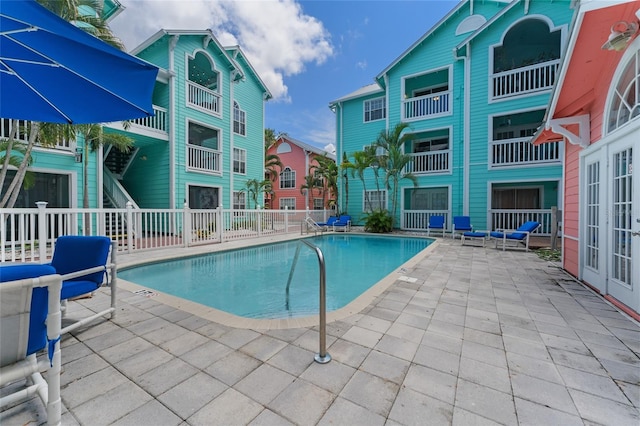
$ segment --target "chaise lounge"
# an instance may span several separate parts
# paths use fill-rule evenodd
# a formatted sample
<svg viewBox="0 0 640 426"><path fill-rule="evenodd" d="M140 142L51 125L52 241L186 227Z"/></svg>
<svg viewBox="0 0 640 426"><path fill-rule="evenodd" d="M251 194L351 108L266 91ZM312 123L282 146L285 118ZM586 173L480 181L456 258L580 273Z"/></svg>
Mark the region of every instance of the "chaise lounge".
<svg viewBox="0 0 640 426"><path fill-rule="evenodd" d="M334 232L339 230L347 232L350 231L351 227L351 216L349 215L341 215L338 219L338 220L333 223L333 230Z"/></svg>
<svg viewBox="0 0 640 426"><path fill-rule="evenodd" d="M527 221L515 230L499 229L490 233L490 237L495 240L495 248L497 249L500 244L502 245L503 252L508 247L518 249L523 249L528 252L530 236L540 225L540 223L536 221Z"/></svg>

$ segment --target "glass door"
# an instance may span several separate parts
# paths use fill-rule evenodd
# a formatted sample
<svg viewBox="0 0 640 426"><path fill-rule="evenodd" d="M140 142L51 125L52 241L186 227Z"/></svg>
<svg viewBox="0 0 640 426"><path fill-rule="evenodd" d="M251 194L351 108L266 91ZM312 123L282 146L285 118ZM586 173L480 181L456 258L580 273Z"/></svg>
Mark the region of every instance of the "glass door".
<svg viewBox="0 0 640 426"><path fill-rule="evenodd" d="M609 232L609 247L608 264L610 281L608 292L615 298L636 311L640 311L640 261L640 233L640 172L633 173L634 155L636 159L640 154L634 147L636 134L632 132L609 145L609 197L611 209L608 228Z"/></svg>

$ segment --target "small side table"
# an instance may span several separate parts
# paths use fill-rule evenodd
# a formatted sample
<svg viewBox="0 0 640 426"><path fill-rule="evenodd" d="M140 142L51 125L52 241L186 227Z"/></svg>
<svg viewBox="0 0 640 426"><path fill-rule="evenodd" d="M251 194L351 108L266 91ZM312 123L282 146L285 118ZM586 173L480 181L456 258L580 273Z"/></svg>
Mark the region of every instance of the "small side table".
<svg viewBox="0 0 640 426"><path fill-rule="evenodd" d="M465 232L462 234L461 243L463 246L466 243L472 245L476 245L475 243L471 244L469 243L474 242L482 242L482 247L485 247L487 236L487 232Z"/></svg>

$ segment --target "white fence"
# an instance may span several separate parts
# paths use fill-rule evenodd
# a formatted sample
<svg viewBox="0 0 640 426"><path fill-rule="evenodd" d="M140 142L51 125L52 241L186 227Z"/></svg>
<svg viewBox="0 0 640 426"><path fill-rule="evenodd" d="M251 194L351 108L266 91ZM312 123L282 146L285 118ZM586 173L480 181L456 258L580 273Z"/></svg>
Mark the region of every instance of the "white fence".
<svg viewBox="0 0 640 426"><path fill-rule="evenodd" d="M29 261L44 261L51 256L54 242L60 235L106 235L116 242L117 251L128 253L159 248L184 247L283 234L298 233L302 231L305 218L310 216L319 221L327 218L331 211L265 210L233 210L220 208L213 210L171 209L134 209L130 206L125 209L82 209L46 208L46 203L38 203L38 208L24 209L0 209L0 261L24 262Z"/></svg>
<svg viewBox="0 0 640 426"><path fill-rule="evenodd" d="M430 217L436 215L445 217L445 223L446 229L451 229L451 212L448 210L403 210L401 217L401 229L413 231L426 231L428 227Z"/></svg>
<svg viewBox="0 0 640 426"><path fill-rule="evenodd" d="M526 138L519 138L494 141L490 142L491 158L491 167L522 165L531 164L562 164L562 144L557 142L541 144L536 146L531 143L531 137Z"/></svg>
<svg viewBox="0 0 640 426"><path fill-rule="evenodd" d="M403 118L406 120L416 119L434 116L447 113L451 110L450 105L450 93L449 91L412 98L410 98L403 101Z"/></svg>
<svg viewBox="0 0 640 426"><path fill-rule="evenodd" d="M551 236L552 222L552 218L551 209L520 210L508 209L493 209L489 211L492 229L503 229L512 230L516 229L524 223L528 221L538 221L541 225L532 234L544 236Z"/></svg>
<svg viewBox="0 0 640 426"><path fill-rule="evenodd" d="M494 74L491 78L493 87L492 94L492 99L499 99L511 96L526 94L551 89L556 79L558 69L560 60L553 60Z"/></svg>

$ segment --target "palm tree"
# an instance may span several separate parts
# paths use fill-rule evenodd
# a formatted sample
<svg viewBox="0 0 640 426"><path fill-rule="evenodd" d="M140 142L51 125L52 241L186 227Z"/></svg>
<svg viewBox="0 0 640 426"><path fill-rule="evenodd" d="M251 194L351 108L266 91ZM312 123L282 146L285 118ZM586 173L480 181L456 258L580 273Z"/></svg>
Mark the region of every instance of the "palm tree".
<svg viewBox="0 0 640 426"><path fill-rule="evenodd" d="M274 146L277 141L276 134L274 130L269 128L264 128L264 135L265 165L264 165L266 173L272 181L275 181L283 167L283 165L280 160L279 156L275 154L269 154L268 152L271 147Z"/></svg>
<svg viewBox="0 0 640 426"><path fill-rule="evenodd" d="M345 204L343 207L344 212L346 213L348 208L349 194L349 183L348 170L352 169L353 165L349 160L346 152L343 152L343 157L340 166L342 173L343 183L344 181Z"/></svg>
<svg viewBox="0 0 640 426"><path fill-rule="evenodd" d="M104 133L102 126L97 124L84 124L73 126L75 133L81 135L84 140L83 171L83 208L89 208L88 187L88 153L96 151L106 145L110 145L119 151L124 152L129 152L134 142L131 138L122 134L110 133Z"/></svg>
<svg viewBox="0 0 640 426"><path fill-rule="evenodd" d="M306 200L307 208L309 201L309 197L313 198L314 190L320 188L318 184L318 180L316 176L311 172L303 178L305 182L300 187L300 191L302 195L307 195Z"/></svg>
<svg viewBox="0 0 640 426"><path fill-rule="evenodd" d="M337 182L338 178L338 168L335 161L324 154L324 155L314 157L318 165L312 166L315 171L324 181L322 186L323 206L326 207L326 200L325 198L327 191L333 195L333 202L336 202L338 198L338 186Z"/></svg>
<svg viewBox="0 0 640 426"><path fill-rule="evenodd" d="M409 125L405 123L398 123L391 131L381 131L376 141L375 146L385 149L385 154L379 157L381 167L385 173L385 184L387 189L391 190L391 201L392 205L391 212L392 220L395 221L397 210L399 190L399 180L406 179L412 181L415 187L417 184L417 178L411 173L405 173L405 167L412 161L412 157L404 152L404 144L411 140L411 135L403 132Z"/></svg>
<svg viewBox="0 0 640 426"><path fill-rule="evenodd" d="M353 153L353 161L350 168L352 177L356 176L362 181L363 189L365 196L365 201L364 210L366 210L367 206L371 207L368 192L366 186L365 176L365 172L371 165L371 157L363 151L357 151Z"/></svg>
<svg viewBox="0 0 640 426"><path fill-rule="evenodd" d="M26 147L24 143L15 141L13 134L9 139L0 140L0 163L3 163L0 167L0 189L4 182L9 165L18 169L26 152ZM22 182L22 187L25 189L29 189L35 183L33 174L27 171ZM16 196L20 192L10 187L0 203L1 208L8 201L11 194L15 192ZM7 153L14 153L19 155L7 155ZM29 161L28 166L31 166L31 161Z"/></svg>
<svg viewBox="0 0 640 426"><path fill-rule="evenodd" d="M259 204L258 202L258 198L261 194L272 193L272 180L266 179L260 181L256 179L249 179L245 184L245 189L248 194L250 199L253 200L255 208L258 208Z"/></svg>

